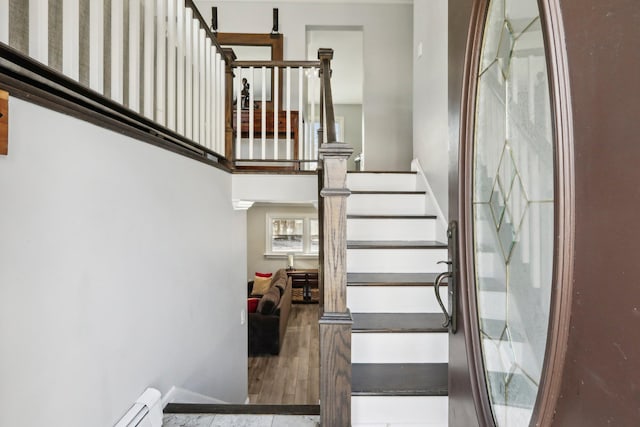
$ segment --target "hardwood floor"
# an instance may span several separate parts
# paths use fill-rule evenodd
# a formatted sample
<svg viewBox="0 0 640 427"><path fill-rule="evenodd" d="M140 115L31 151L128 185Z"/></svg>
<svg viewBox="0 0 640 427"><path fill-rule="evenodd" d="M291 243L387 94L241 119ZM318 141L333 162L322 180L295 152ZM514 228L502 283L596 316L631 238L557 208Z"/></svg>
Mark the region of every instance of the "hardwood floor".
<svg viewBox="0 0 640 427"><path fill-rule="evenodd" d="M250 404L319 404L319 348L318 325L318 304L293 304L291 311L284 343L279 356L270 355L249 357L248 364L249 394Z"/></svg>

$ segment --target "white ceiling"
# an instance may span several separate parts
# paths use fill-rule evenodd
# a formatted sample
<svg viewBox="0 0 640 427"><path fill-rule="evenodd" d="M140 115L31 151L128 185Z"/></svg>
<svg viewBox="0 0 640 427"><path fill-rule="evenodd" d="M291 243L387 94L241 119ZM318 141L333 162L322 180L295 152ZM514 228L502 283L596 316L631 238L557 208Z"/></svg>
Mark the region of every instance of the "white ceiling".
<svg viewBox="0 0 640 427"><path fill-rule="evenodd" d="M332 79L331 83L334 104L362 104L363 94L363 32L359 30L307 30L307 59L317 60L317 52L319 48L332 48L334 52L334 57L332 61Z"/></svg>

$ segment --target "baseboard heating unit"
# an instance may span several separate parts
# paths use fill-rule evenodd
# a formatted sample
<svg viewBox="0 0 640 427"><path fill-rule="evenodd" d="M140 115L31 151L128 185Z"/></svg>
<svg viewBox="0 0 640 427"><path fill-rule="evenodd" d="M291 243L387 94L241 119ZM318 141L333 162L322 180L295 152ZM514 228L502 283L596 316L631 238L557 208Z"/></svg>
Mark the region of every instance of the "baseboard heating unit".
<svg viewBox="0 0 640 427"><path fill-rule="evenodd" d="M137 399L135 403L120 420L114 427L162 427L162 420L161 394L158 390L151 388L147 388L143 394Z"/></svg>

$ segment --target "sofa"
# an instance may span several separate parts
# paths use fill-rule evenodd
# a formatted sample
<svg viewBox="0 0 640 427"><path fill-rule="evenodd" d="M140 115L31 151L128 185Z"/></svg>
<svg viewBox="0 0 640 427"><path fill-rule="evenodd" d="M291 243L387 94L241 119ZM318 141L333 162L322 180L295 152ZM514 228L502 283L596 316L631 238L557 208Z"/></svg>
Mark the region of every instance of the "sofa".
<svg viewBox="0 0 640 427"><path fill-rule="evenodd" d="M270 354L275 355L279 354L285 337L292 300L292 283L285 270L282 269L273 274L268 290L262 294L253 293L254 281L248 282L249 297L260 298L256 311L248 314L248 349L249 355Z"/></svg>

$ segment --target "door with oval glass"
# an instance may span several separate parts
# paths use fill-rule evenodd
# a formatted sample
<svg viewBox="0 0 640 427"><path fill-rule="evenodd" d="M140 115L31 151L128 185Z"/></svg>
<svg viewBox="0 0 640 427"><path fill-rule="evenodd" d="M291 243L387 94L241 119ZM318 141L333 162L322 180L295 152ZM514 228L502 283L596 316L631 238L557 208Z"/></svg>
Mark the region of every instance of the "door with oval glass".
<svg viewBox="0 0 640 427"><path fill-rule="evenodd" d="M450 253L459 255L460 262L451 268L461 273L453 280L460 285L458 303L467 358L466 362L475 409L473 424L503 427L535 426L549 406L552 383L549 379L550 367L557 363L557 336L551 333L557 320L554 314L556 290L561 284L558 274L563 242L557 236L561 235L563 206L559 199L564 181L557 162L562 159L554 102L561 95L554 92L555 56L551 51L553 32L546 20L545 0L477 0L473 5L470 49L467 53L460 138L458 211L460 224L450 227ZM451 392L450 425L470 425L469 414L454 407L460 402L454 386ZM457 372L456 360L452 358L451 372ZM459 227L459 237L454 236Z"/></svg>

